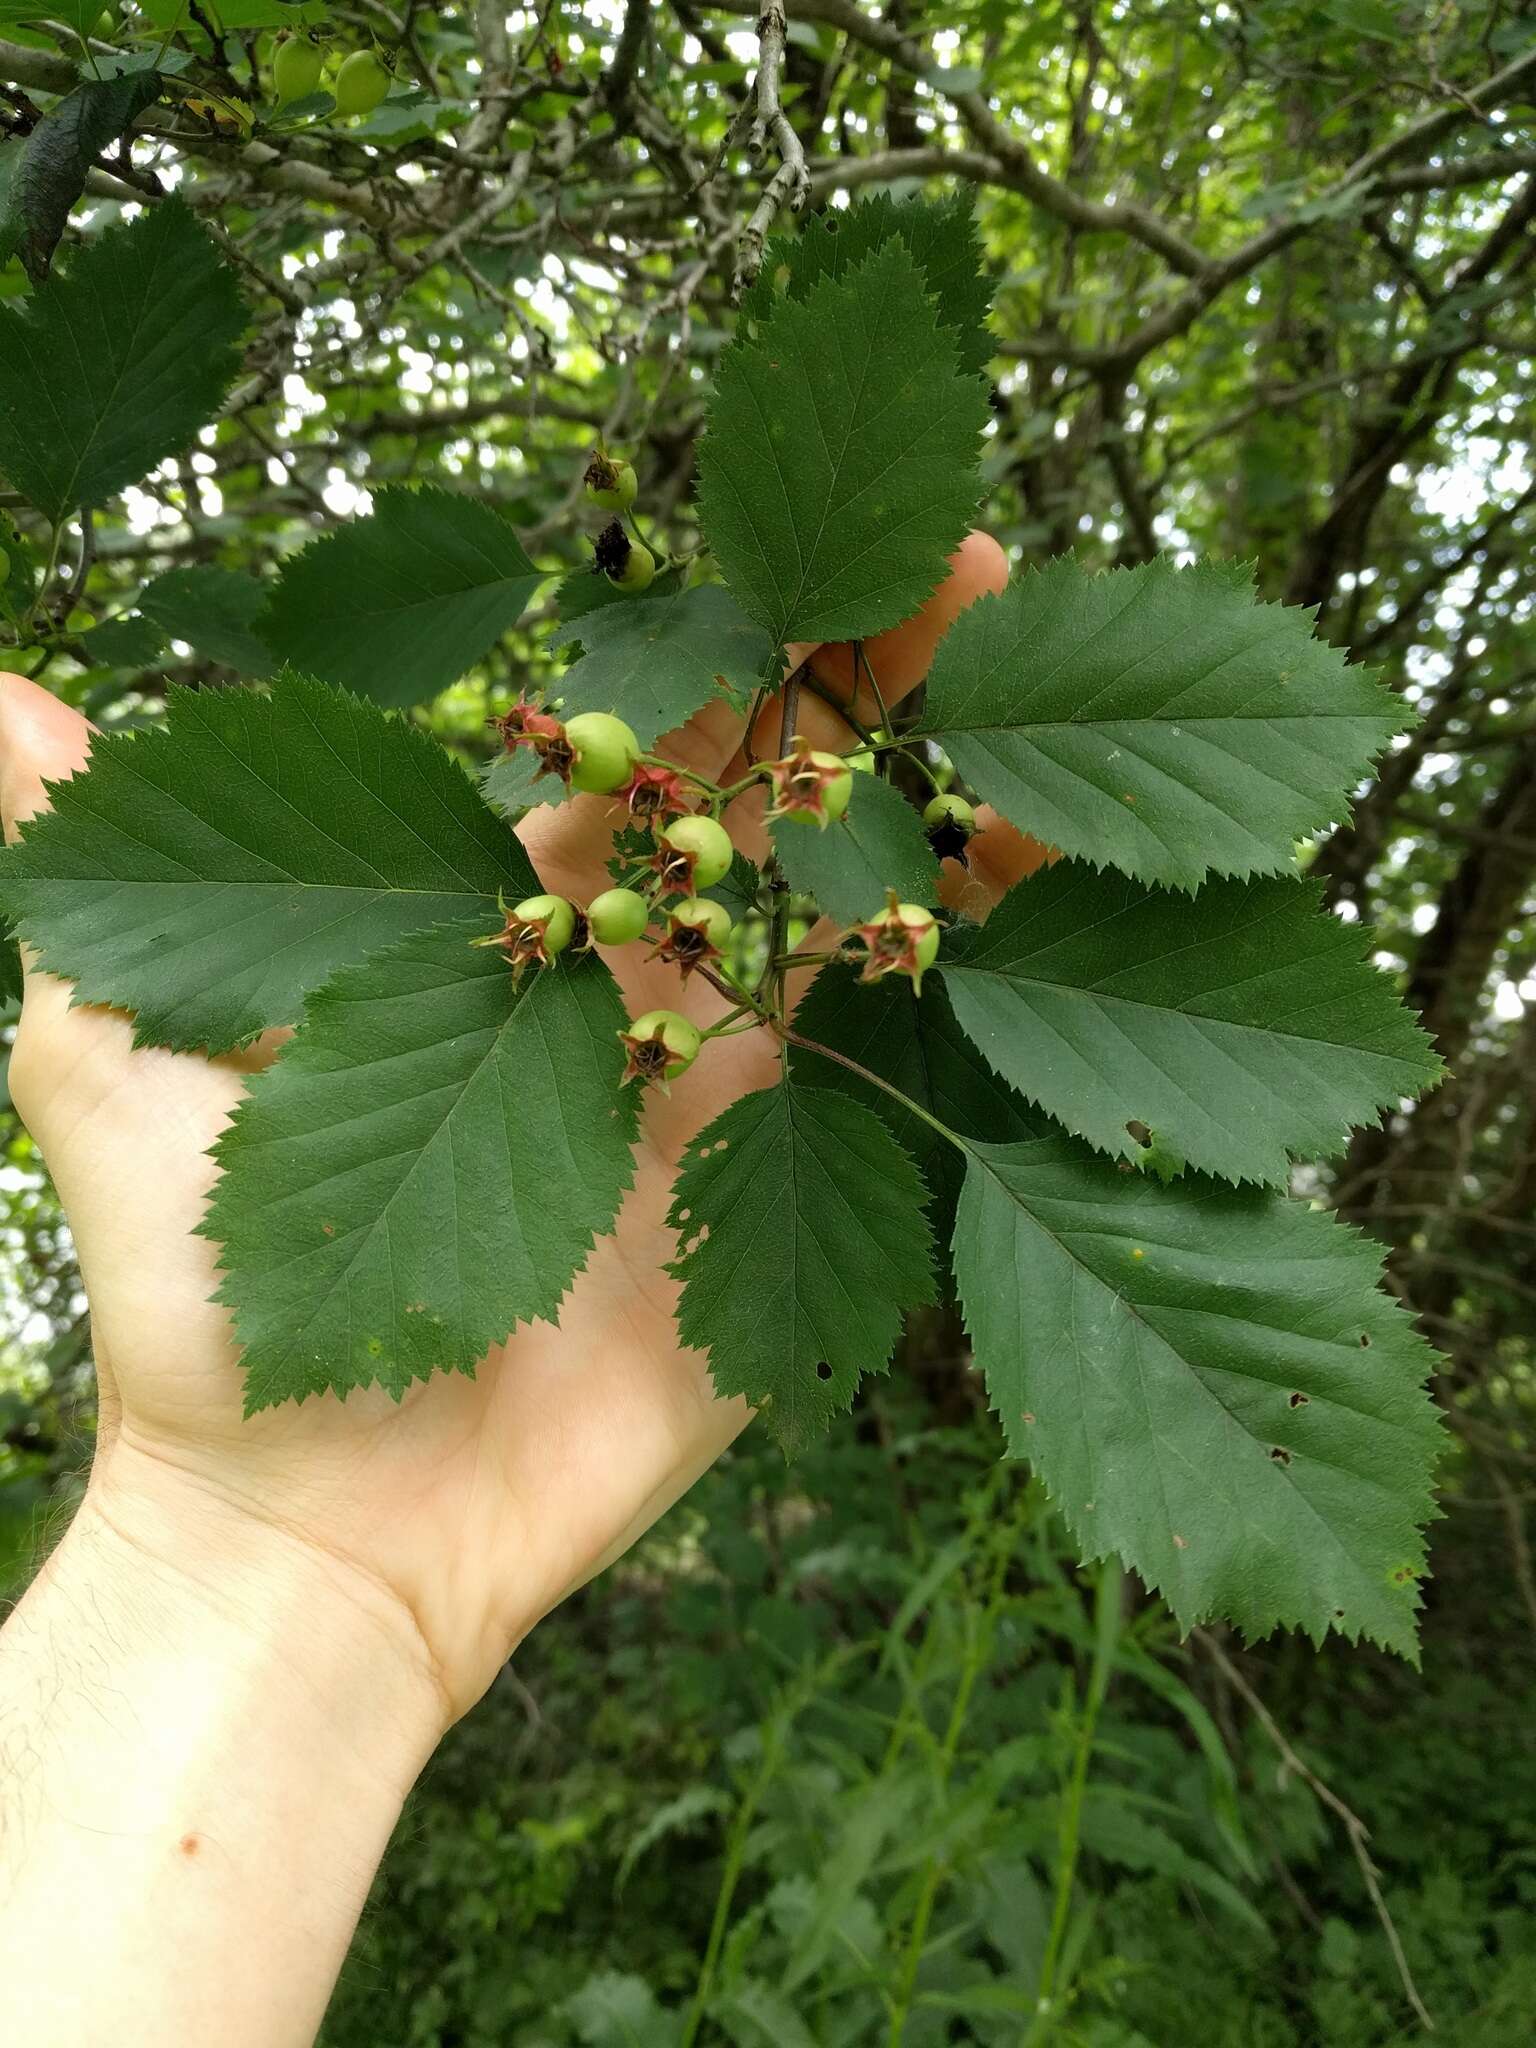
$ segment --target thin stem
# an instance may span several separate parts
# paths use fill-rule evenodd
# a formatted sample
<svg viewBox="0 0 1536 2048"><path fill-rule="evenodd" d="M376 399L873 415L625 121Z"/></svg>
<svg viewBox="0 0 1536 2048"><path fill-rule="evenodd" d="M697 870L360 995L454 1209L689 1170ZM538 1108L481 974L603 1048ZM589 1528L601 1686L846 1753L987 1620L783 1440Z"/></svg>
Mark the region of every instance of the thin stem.
<svg viewBox="0 0 1536 2048"><path fill-rule="evenodd" d="M628 512L627 516L636 536L658 562L658 566L666 566L670 561L670 557L664 556L656 544L652 542L641 527L632 506Z"/></svg>
<svg viewBox="0 0 1536 2048"><path fill-rule="evenodd" d="M678 2048L693 2048L705 2013L730 1920L731 1907L744 1864L753 1821L764 1796L782 1761L790 1730L801 1711L842 1665L867 1653L867 1645L853 1644L833 1649L814 1670L806 1674L782 1700L769 1722L760 1763L733 1821L705 1953L696 1990Z"/></svg>
<svg viewBox="0 0 1536 2048"><path fill-rule="evenodd" d="M836 962L849 962L856 957L840 951L812 953L791 949L770 963L776 968L781 967L793 969L830 964Z"/></svg>
<svg viewBox="0 0 1536 2048"><path fill-rule="evenodd" d="M879 711L879 727L889 733L893 724L877 678L869 661L864 642L861 638L854 643L855 681L855 694L860 670L867 677Z"/></svg>
<svg viewBox="0 0 1536 2048"><path fill-rule="evenodd" d="M724 794L719 785L692 769L683 767L654 753L644 752L638 756L639 765L660 768L671 773L717 800Z"/></svg>
<svg viewBox="0 0 1536 2048"><path fill-rule="evenodd" d="M739 1004L736 1009L716 1025L701 1032L701 1039L705 1041L736 1035L744 1031L764 1028L766 1020L747 1004ZM737 1022L738 1017L746 1021Z"/></svg>
<svg viewBox="0 0 1536 2048"><path fill-rule="evenodd" d="M779 742L779 754L781 758L787 754L794 733L801 689L809 674L810 664L808 660L799 665L788 678L785 684L782 697Z"/></svg>
<svg viewBox="0 0 1536 2048"><path fill-rule="evenodd" d="M1041 1967L1035 2016L1026 2039L1026 2048L1048 2033L1054 2021L1052 1998L1063 1945L1069 1921L1079 1855L1082 1811L1100 1710L1107 1690L1119 1637L1122 1606L1122 1575L1117 1565L1103 1565L1100 1570L1095 1599L1095 1647L1077 1733L1073 1762L1059 1823L1059 1851L1051 1922Z"/></svg>
<svg viewBox="0 0 1536 2048"><path fill-rule="evenodd" d="M1342 1823L1379 1923L1385 1933L1404 1993L1423 2030L1434 2031L1434 2021L1417 1989L1395 1924L1380 1888L1378 1876L1367 1847L1368 1831L1363 1821L1327 1783L1312 1770L1291 1744L1261 1698L1207 1630L1195 1630L1195 1639L1212 1659L1229 1685L1243 1698L1278 1753L1285 1768L1306 1783L1317 1797Z"/></svg>
<svg viewBox="0 0 1536 2048"><path fill-rule="evenodd" d="M890 1097L962 1152L969 1154L974 1150L970 1142L876 1073L840 1052L801 1035L776 1020L773 1027L783 1042L815 1053L838 1064Z"/></svg>
<svg viewBox="0 0 1536 2048"><path fill-rule="evenodd" d="M751 1826L759 1806L782 1761L790 1714L785 1708L770 1723L759 1767L735 1815L727 1845L726 1858L696 1991L681 2038L680 2048L692 2048L702 2022L729 1923L735 1891L743 1868Z"/></svg>
<svg viewBox="0 0 1536 2048"><path fill-rule="evenodd" d="M27 617L27 630L35 632L58 564L64 533L64 523L61 521L52 528L49 549ZM53 656L50 649L43 665Z"/></svg>
<svg viewBox="0 0 1536 2048"><path fill-rule="evenodd" d="M966 1644L960 1677L936 1763L936 1787L942 1792L952 1772L975 1686L988 1661L995 1622L1002 1603L1008 1551L1000 1545L995 1551L986 1605L978 1611L973 1605L965 1609ZM929 1859L907 1937L899 1986L892 2003L887 2048L901 2048L934 1906L948 1865L937 1853Z"/></svg>

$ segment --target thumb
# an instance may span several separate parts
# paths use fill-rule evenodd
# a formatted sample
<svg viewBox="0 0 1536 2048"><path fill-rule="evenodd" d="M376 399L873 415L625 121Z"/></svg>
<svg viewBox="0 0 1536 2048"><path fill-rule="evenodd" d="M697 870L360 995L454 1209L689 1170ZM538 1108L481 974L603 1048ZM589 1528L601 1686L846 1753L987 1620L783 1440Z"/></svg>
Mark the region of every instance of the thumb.
<svg viewBox="0 0 1536 2048"><path fill-rule="evenodd" d="M49 806L45 783L70 777L85 764L93 729L81 715L36 684L18 675L0 673L0 814L7 842L15 841L20 823Z"/></svg>

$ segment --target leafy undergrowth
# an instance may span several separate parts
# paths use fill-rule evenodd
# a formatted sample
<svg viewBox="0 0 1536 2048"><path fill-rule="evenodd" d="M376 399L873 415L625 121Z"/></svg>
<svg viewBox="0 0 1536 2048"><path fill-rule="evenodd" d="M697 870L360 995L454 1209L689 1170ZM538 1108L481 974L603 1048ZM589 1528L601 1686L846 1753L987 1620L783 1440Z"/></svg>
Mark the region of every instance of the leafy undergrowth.
<svg viewBox="0 0 1536 2048"><path fill-rule="evenodd" d="M621 1569L541 1627L479 1711L450 1739L412 1803L380 1877L321 2048L639 2048L1083 2044L1083 2048L1381 2048L1422 2038L1340 1827L1294 1777L1204 1655L1181 1650L1164 1611L1133 1587L1074 1570L1075 1550L1019 1467L995 1468L988 1424L962 1405L938 1428L893 1383L860 1409L857 1444L813 1447L792 1467L755 1431ZM1426 1618L1421 1681L1372 1652L1288 1644L1247 1655L1242 1668L1311 1765L1368 1821L1385 1896L1439 2041L1466 2048L1523 2044L1536 1991L1536 1749L1527 1724L1533 1661L1518 1616L1488 1614L1509 1574L1487 1515L1466 1510L1448 1525ZM1092 1692L1096 1640L1106 1691L1080 1811L1081 1855L1069 1910L1055 1922L1066 1798ZM1044 1969L1055 1981L1049 2013L1034 2010ZM1508 1644L1506 1668L1488 1668L1488 1642Z"/></svg>

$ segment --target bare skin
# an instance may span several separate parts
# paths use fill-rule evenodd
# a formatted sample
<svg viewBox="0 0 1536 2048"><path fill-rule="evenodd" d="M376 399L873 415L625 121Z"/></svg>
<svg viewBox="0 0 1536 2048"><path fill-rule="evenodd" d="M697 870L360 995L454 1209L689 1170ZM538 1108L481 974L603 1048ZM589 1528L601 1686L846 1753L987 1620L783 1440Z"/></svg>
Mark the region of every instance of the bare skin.
<svg viewBox="0 0 1536 2048"><path fill-rule="evenodd" d="M239 1364L215 1289L215 1249L193 1234L214 1173L207 1150L279 1038L219 1060L134 1049L125 1017L71 1004L68 986L31 970L9 1076L15 1100L44 1153L71 1222L91 1303L101 1394L100 1439L82 1511L0 1640L0 1984L31 2048L194 2040L279 2048L312 2039L400 1800L445 1727L479 1698L515 1644L558 1600L617 1556L700 1475L750 1418L744 1404L714 1398L703 1357L677 1345L665 1210L681 1148L732 1099L773 1079L776 1051L759 1032L714 1042L672 1097L647 1101L635 1184L613 1236L600 1240L553 1327L522 1329L469 1379L442 1375L396 1402L374 1391L241 1417ZM85 759L90 731L79 716L21 677L0 677L0 805L8 838ZM588 796L530 818L522 833L546 887L582 901L602 889L613 802ZM881 687L890 704L921 680L935 637L957 610L1006 578L1001 549L973 534L930 604L882 648ZM972 909L1039 863L1046 851L990 817L948 893ZM693 719L662 751L717 781L740 759L741 726L720 706ZM632 1012L678 1001L676 977L632 946L607 955ZM854 744L848 726L810 698L796 723L819 745ZM720 1015L721 999L694 986L684 1005L701 1024ZM70 1929L93 1927L93 1968L81 1974ZM730 821L749 852L757 825L748 803ZM843 657L824 649L817 663L834 679Z"/></svg>

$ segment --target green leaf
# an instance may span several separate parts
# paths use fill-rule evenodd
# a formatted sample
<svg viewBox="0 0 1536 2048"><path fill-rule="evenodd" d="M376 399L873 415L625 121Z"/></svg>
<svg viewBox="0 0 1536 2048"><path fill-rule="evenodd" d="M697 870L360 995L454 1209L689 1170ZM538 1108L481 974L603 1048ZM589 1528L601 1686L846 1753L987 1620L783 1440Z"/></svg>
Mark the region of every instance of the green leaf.
<svg viewBox="0 0 1536 2048"><path fill-rule="evenodd" d="M728 911L736 924L758 909L764 883L763 875L757 866L738 851L734 851L730 868L721 882L699 892L706 899L718 902Z"/></svg>
<svg viewBox="0 0 1536 2048"><path fill-rule="evenodd" d="M1440 1430L1422 1384L1434 1358L1404 1312L1378 1289L1380 1250L1336 1219L1280 1197L1191 1179L1164 1190L1053 1134L1030 1144L973 1146L953 1235L954 1261L974 1349L1012 1454L1028 1457L1089 1557L1116 1554L1165 1596L1183 1628L1219 1615L1256 1638L1281 1625L1367 1637L1414 1657L1416 1589Z"/></svg>
<svg viewBox="0 0 1536 2048"><path fill-rule="evenodd" d="M676 2048L681 2038L679 2021L661 2008L649 1986L638 1976L601 1972L593 1975L565 2002L564 2011L568 2014L583 2048Z"/></svg>
<svg viewBox="0 0 1536 2048"><path fill-rule="evenodd" d="M594 566L564 576L555 593L554 602L561 624L561 632L569 645L571 624L594 611L614 606L624 606L637 601L632 594L619 588ZM648 600L673 594L682 586L676 570L659 569L646 595Z"/></svg>
<svg viewBox="0 0 1536 2048"><path fill-rule="evenodd" d="M644 748L679 726L704 705L722 697L744 709L775 658L775 647L721 586L707 584L657 597L646 596L592 611L558 629L552 643L579 637L584 653L553 686L566 717L585 711L614 711L632 726Z"/></svg>
<svg viewBox="0 0 1536 2048"><path fill-rule="evenodd" d="M103 12L102 0L0 0L0 24L6 25L26 23L40 26L48 22L59 22L83 36L91 32L100 20Z"/></svg>
<svg viewBox="0 0 1536 2048"><path fill-rule="evenodd" d="M209 566L193 566L164 572L140 592L139 609L170 637L190 645L196 653L230 668L248 679L266 678L274 665L273 653L257 631L257 622L268 601L269 588L253 575Z"/></svg>
<svg viewBox="0 0 1536 2048"><path fill-rule="evenodd" d="M148 667L157 660L165 644L165 635L156 623L135 613L108 619L78 635L81 650L92 665L138 670Z"/></svg>
<svg viewBox="0 0 1536 2048"><path fill-rule="evenodd" d="M0 144L0 271L4 270L19 246L22 232L21 224L10 201L16 172L22 158L25 144L14 140Z"/></svg>
<svg viewBox="0 0 1536 2048"><path fill-rule="evenodd" d="M1137 1872L1156 1871L1203 1895L1267 1939L1267 1923L1241 1891L1206 1859L1193 1854L1172 1835L1135 1810L1122 1787L1089 1788L1082 1813L1082 1840L1095 1856L1115 1866Z"/></svg>
<svg viewBox="0 0 1536 2048"><path fill-rule="evenodd" d="M1324 914L1318 884L1273 879L1211 883L1192 900L1063 862L1012 889L985 926L948 937L936 962L959 1022L1003 1078L1060 1122L1106 1151L1137 1159L1142 1145L1126 1126L1139 1121L1192 1166L1228 1179L1285 1183L1289 1157L1322 1157L1338 1150L1353 1125L1376 1122L1379 1108L1417 1093L1440 1072L1429 1042L1381 972L1367 962L1370 934Z"/></svg>
<svg viewBox="0 0 1536 2048"><path fill-rule="evenodd" d="M103 151L125 133L142 111L160 97L161 82L151 69L125 77L87 78L50 110L31 132L10 184L6 209L19 231L19 248L23 264L35 284L44 281L74 205L83 195L89 172Z"/></svg>
<svg viewBox="0 0 1536 2048"><path fill-rule="evenodd" d="M580 641L582 653L551 688L565 718L587 711L613 711L627 720L646 749L711 701L737 701L743 710L774 659L773 645L720 585L706 585L595 607L564 622L553 637L554 643ZM562 802L569 793L557 777L539 774L539 762L529 749L498 755L484 771L485 798L506 815L515 815L533 804Z"/></svg>
<svg viewBox="0 0 1536 2048"><path fill-rule="evenodd" d="M916 1169L877 1117L839 1092L794 1084L769 1087L738 1100L702 1132L685 1153L667 1223L684 1234L681 1253L669 1270L683 1282L677 1325L682 1342L708 1351L716 1388L722 1396L741 1395L760 1408L786 1451L798 1447L849 1406L862 1374L884 1370L899 1333L903 1310L933 1300L932 1240L922 1211L926 1193Z"/></svg>
<svg viewBox="0 0 1536 2048"><path fill-rule="evenodd" d="M743 298L738 319L743 324L769 319L779 294L801 300L821 278L841 276L898 237L906 244L941 321L955 342L961 370L978 373L985 369L994 349L987 327L994 287L975 226L970 194L958 193L940 201L912 198L898 202L883 193L844 209L831 209L804 223L795 235L770 239L758 277Z"/></svg>
<svg viewBox="0 0 1536 2048"><path fill-rule="evenodd" d="M552 1318L597 1235L610 1229L633 1172L630 1148L638 1126L632 1093L620 1088L623 1007L609 973L595 958L514 979L499 951L474 946L487 922L472 918L408 936L340 973L307 1000L303 1021L272 1067L257 1077L214 1151L222 1172L200 1232L222 1243L220 1300L231 1307L244 1356L247 1412L316 1393L379 1384L398 1397L412 1380L442 1369L467 1373L521 1321Z"/></svg>
<svg viewBox="0 0 1536 2048"><path fill-rule="evenodd" d="M1310 632L1310 613L1255 601L1245 573L1208 564L1176 569L1165 560L1095 575L1065 557L963 611L941 643L929 677L921 733L941 740L965 780L1018 826L1065 851L1144 879L1194 887L1209 871L1240 876L1290 867L1294 841L1345 815L1351 791L1375 755L1413 719L1403 703Z"/></svg>
<svg viewBox="0 0 1536 2048"><path fill-rule="evenodd" d="M1045 1125L996 1075L975 1044L960 1030L941 986L930 974L917 997L907 982L893 977L866 985L854 971L828 967L819 974L794 1013L793 1027L800 1036L841 1054L885 1080L920 1109L961 1136L1004 1141L1034 1139ZM935 1229L948 1228L964 1172L964 1157L952 1142L890 1095L815 1052L796 1046L791 1053L791 1072L805 1083L836 1087L880 1116L901 1148L912 1157L932 1195Z"/></svg>
<svg viewBox="0 0 1536 2048"><path fill-rule="evenodd" d="M979 497L978 438L987 417L986 385L961 370L952 332L940 325L906 245L893 241L842 276L822 278L802 299L784 299L760 325L756 340L739 340L722 358L708 431L699 453L701 526L733 592L774 639L840 639L875 633L913 614L942 578L946 558L962 538Z"/></svg>
<svg viewBox="0 0 1536 2048"><path fill-rule="evenodd" d="M286 562L261 625L262 636L291 663L388 706L409 706L434 697L489 651L519 617L542 578L506 521L488 507L438 488L389 487L375 495L373 512L312 543Z"/></svg>
<svg viewBox="0 0 1536 2048"><path fill-rule="evenodd" d="M0 852L0 900L52 972L76 981L78 999L136 1011L138 1042L220 1050L296 1017L302 996L342 965L416 929L464 914L494 919L498 892L526 895L536 880L520 845L483 805L463 768L429 736L371 705L304 678L287 676L271 692L170 690L165 729L94 737L87 772L53 788L53 810L29 822L20 845Z"/></svg>
<svg viewBox="0 0 1536 2048"><path fill-rule="evenodd" d="M39 570L34 550L28 540L4 513L0 513L0 548L4 549L8 558L7 573L0 580L0 613L16 628L31 607L38 582Z"/></svg>
<svg viewBox="0 0 1536 2048"><path fill-rule="evenodd" d="M844 817L822 829L804 819L782 818L771 823L772 840L791 890L814 896L825 913L844 925L866 920L884 908L886 890L893 887L901 900L927 904L935 902L939 871L918 812L893 785L872 775L854 774L852 796Z"/></svg>
<svg viewBox="0 0 1536 2048"><path fill-rule="evenodd" d="M68 267L21 309L0 308L0 472L55 525L80 505L98 505L183 447L214 411L239 365L236 344L248 318L232 271L182 202L171 197L127 225L112 227L75 252Z"/></svg>
<svg viewBox="0 0 1536 2048"><path fill-rule="evenodd" d="M23 974L19 952L9 920L0 915L0 1005L20 1000L23 992Z"/></svg>

